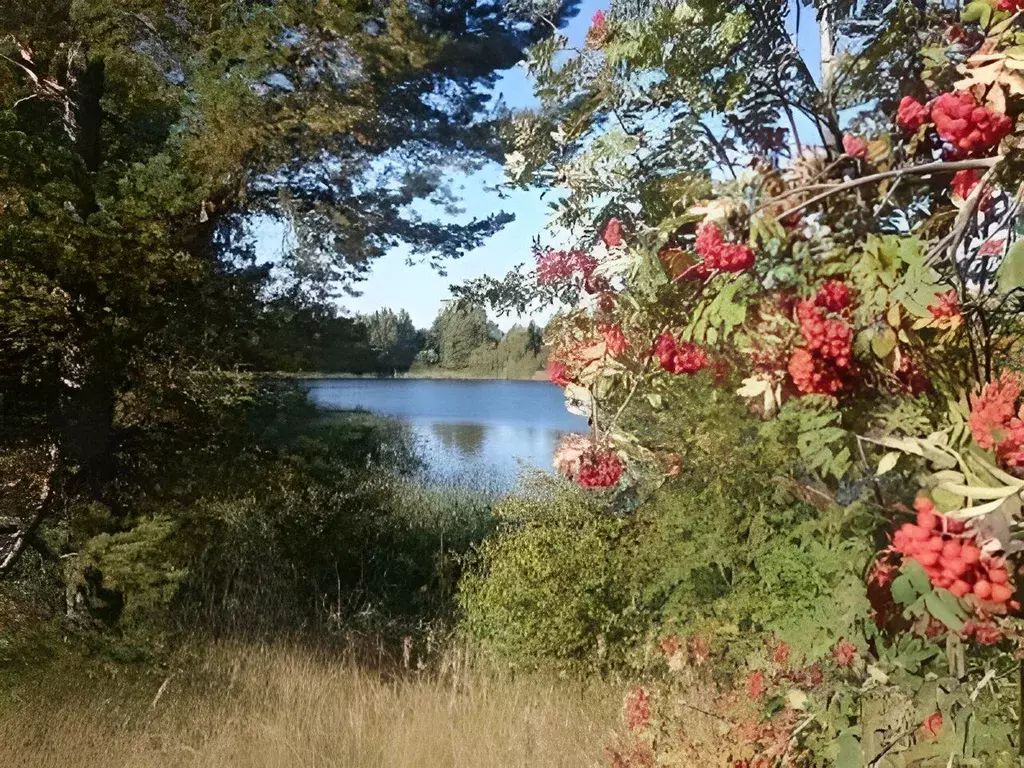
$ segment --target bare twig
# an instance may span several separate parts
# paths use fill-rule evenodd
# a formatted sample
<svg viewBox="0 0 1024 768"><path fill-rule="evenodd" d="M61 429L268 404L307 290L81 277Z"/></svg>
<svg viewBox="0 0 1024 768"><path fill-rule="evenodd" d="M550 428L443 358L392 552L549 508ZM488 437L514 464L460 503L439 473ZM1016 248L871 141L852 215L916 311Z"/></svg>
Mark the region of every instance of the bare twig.
<svg viewBox="0 0 1024 768"><path fill-rule="evenodd" d="M11 535L11 540L6 552L0 554L0 578L6 576L12 569L44 520L49 514L52 508L56 492L56 475L58 450L54 443L49 450L49 458L46 473L38 495L37 501L26 525Z"/></svg>
<svg viewBox="0 0 1024 768"><path fill-rule="evenodd" d="M882 172L850 180L836 184L832 188L793 207L776 217L780 221L805 208L843 191L886 179L908 175L921 175L942 172L947 172L977 168L993 168L1002 160L1002 156L958 161L941 161Z"/></svg>

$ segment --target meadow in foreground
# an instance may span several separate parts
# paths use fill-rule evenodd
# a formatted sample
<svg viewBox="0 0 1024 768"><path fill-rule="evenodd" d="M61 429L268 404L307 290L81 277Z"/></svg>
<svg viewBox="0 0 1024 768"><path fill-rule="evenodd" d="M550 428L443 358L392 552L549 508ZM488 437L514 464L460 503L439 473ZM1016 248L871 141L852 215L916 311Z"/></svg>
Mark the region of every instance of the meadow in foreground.
<svg viewBox="0 0 1024 768"><path fill-rule="evenodd" d="M610 686L573 684L557 678L486 671L456 653L425 670L389 673L373 670L348 656L284 645L229 644L211 647L167 676L125 677L125 671L76 674L11 692L0 707L0 765L36 768L218 766L262 768L320 766L411 768L415 766L571 767L595 765L602 757L602 744L618 719L622 699Z"/></svg>

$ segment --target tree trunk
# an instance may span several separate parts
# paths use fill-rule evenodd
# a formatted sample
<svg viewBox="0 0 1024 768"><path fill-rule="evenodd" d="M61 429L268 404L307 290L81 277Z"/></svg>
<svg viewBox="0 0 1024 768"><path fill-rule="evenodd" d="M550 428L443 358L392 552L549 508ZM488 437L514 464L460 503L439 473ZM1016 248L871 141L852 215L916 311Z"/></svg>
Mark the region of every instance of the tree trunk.
<svg viewBox="0 0 1024 768"><path fill-rule="evenodd" d="M832 154L841 154L838 121L835 111L835 78L836 70L835 43L831 21L826 10L822 9L818 20L820 51L820 90L822 97L821 111L823 120L821 126L822 137L827 150Z"/></svg>

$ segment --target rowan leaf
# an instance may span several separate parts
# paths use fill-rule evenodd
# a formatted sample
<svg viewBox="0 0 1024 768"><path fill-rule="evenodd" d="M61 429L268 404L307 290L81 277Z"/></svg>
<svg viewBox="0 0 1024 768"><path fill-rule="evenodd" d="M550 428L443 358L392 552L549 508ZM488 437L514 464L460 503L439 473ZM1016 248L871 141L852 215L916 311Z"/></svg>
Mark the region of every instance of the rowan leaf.
<svg viewBox="0 0 1024 768"><path fill-rule="evenodd" d="M955 596L946 590L934 590L924 596L925 605L931 615L940 621L951 631L958 632L962 630L964 625L962 619L964 613Z"/></svg>
<svg viewBox="0 0 1024 768"><path fill-rule="evenodd" d="M1024 286L1024 241L1018 241L1011 246L999 267L997 273L997 281L999 289L1002 293L1007 293L1017 288Z"/></svg>
<svg viewBox="0 0 1024 768"><path fill-rule="evenodd" d="M879 462L876 472L876 476L880 476L885 474L895 468L902 453L898 451L891 451L893 452L886 453Z"/></svg>
<svg viewBox="0 0 1024 768"><path fill-rule="evenodd" d="M965 7L960 15L963 22L977 22L983 27L987 27L991 19L992 11L991 5L983 0L975 0Z"/></svg>

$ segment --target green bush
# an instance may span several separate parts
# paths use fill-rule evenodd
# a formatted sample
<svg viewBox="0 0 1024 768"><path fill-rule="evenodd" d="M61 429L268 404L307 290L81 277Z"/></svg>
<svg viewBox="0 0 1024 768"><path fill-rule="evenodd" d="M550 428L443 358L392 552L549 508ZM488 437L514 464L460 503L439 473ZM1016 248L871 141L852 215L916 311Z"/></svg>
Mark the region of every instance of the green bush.
<svg viewBox="0 0 1024 768"><path fill-rule="evenodd" d="M477 567L463 579L460 595L465 627L470 635L495 654L526 664L554 662L567 667L621 661L616 656L633 642L637 618L635 614L636 582L617 556L628 547L625 541L631 526L627 520L605 514L581 493L564 489L552 497L536 499L513 497L496 506L496 515L504 522L501 532L481 546Z"/></svg>
<svg viewBox="0 0 1024 768"><path fill-rule="evenodd" d="M49 616L109 643L118 638L144 647L158 643L165 630L205 628L242 633L349 626L356 620L403 631L450 612L464 556L491 529L490 498L459 489L422 489L411 476L419 466L407 426L363 412L325 415L312 407L297 387L245 377L189 375L163 399L124 399L118 407L123 462L105 502L72 500L65 514L48 522L41 533L52 554L52 564L33 551L10 581L0 586L0 610L6 595L12 602L28 591L51 594ZM148 402L149 416L136 411Z"/></svg>
<svg viewBox="0 0 1024 768"><path fill-rule="evenodd" d="M845 508L826 501L812 481L795 476L796 436L774 426L766 429L735 397L709 387L707 381L680 381L662 393L671 410L639 405L629 412L634 432L641 424L653 444L684 446L681 475L647 491L637 500L614 495L585 493L562 486L553 499L506 502L498 511L508 521L499 537L484 544L478 566L464 583L461 597L466 630L477 641L516 662L549 661L564 665L602 663L644 665L655 640L668 634L707 633L728 642L733 658L742 659L768 633L788 642L798 655L818 659L866 608L862 573L870 556L870 535L849 536L851 529L868 535L879 522L861 502Z"/></svg>

